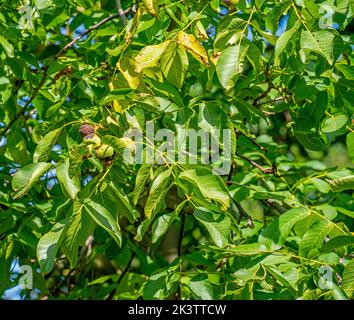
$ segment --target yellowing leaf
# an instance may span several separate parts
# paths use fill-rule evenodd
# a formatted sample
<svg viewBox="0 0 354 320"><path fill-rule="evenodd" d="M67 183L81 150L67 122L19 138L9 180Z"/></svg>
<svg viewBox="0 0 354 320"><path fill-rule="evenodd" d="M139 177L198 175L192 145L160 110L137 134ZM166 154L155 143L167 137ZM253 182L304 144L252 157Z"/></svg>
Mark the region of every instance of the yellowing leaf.
<svg viewBox="0 0 354 320"><path fill-rule="evenodd" d="M118 100L114 100L113 102L112 100L112 107L115 112L119 112L120 113L122 108L121 105L120 105ZM111 82L109 82L109 87L110 91L113 91L114 89L113 83Z"/></svg>
<svg viewBox="0 0 354 320"><path fill-rule="evenodd" d="M177 43L181 45L189 52L199 61L206 66L209 65L209 61L207 53L205 49L201 44L196 38L194 35L188 34L182 31L178 34L177 39Z"/></svg>
<svg viewBox="0 0 354 320"><path fill-rule="evenodd" d="M122 74L132 89L136 89L139 85L140 83L140 79L139 75L135 72L135 67L134 62L131 57L126 56L124 56L118 61L117 66L119 70ZM110 89L111 91L114 89Z"/></svg>
<svg viewBox="0 0 354 320"><path fill-rule="evenodd" d="M149 14L156 16L158 13L158 0L143 0L143 3Z"/></svg>
<svg viewBox="0 0 354 320"><path fill-rule="evenodd" d="M162 54L163 54L167 47L170 42L171 41L166 41L157 45L153 45L144 47L135 58L135 72L139 73L145 68L153 67L157 65L159 61Z"/></svg>
<svg viewBox="0 0 354 320"><path fill-rule="evenodd" d="M203 25L200 21L197 21L195 27L195 32L198 38L202 40L208 39L208 36L206 31Z"/></svg>

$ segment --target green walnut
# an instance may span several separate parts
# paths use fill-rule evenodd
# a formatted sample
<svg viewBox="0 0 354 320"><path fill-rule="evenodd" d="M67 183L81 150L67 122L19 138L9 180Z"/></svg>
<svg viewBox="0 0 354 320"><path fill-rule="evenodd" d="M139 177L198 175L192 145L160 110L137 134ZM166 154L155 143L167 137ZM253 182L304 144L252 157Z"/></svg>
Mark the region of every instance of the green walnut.
<svg viewBox="0 0 354 320"><path fill-rule="evenodd" d="M113 157L114 153L114 152L113 148L105 144L102 144L96 151L96 156L101 159L104 159Z"/></svg>
<svg viewBox="0 0 354 320"><path fill-rule="evenodd" d="M99 136L95 134L89 134L84 137L84 141L85 143L94 145L95 147L99 147L101 144L101 140Z"/></svg>

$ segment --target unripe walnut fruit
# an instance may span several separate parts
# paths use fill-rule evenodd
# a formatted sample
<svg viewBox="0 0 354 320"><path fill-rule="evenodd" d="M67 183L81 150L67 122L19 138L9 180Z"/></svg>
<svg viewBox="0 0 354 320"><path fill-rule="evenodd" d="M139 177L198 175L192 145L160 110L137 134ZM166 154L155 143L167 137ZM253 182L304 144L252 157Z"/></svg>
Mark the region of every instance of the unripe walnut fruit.
<svg viewBox="0 0 354 320"><path fill-rule="evenodd" d="M100 137L94 134L89 134L84 137L84 142L88 144L92 144L96 146L97 147L99 147L101 145L101 141Z"/></svg>
<svg viewBox="0 0 354 320"><path fill-rule="evenodd" d="M108 158L113 157L114 153L114 152L113 148L105 144L102 144L96 151L96 156L101 159L105 159Z"/></svg>

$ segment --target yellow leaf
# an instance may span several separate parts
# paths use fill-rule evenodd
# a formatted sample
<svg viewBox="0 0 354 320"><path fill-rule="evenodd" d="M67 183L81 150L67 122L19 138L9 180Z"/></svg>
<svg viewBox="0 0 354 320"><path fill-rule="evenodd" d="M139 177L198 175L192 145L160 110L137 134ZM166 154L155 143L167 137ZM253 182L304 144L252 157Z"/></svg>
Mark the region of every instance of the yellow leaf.
<svg viewBox="0 0 354 320"><path fill-rule="evenodd" d="M132 20L131 20L132 22L127 24L127 29L125 39L125 43L128 44L132 41L131 40L136 32L138 28L141 16L141 11L139 7L138 9Z"/></svg>
<svg viewBox="0 0 354 320"><path fill-rule="evenodd" d="M203 64L207 66L209 65L209 61L207 53L205 49L196 38L194 35L185 33L182 31L178 34L177 38L177 42L181 45L189 52L199 61Z"/></svg>
<svg viewBox="0 0 354 320"><path fill-rule="evenodd" d="M138 74L139 73L145 68L153 67L157 65L161 56L166 49L170 41L166 41L157 45L153 45L144 47L135 58L135 70Z"/></svg>
<svg viewBox="0 0 354 320"><path fill-rule="evenodd" d="M127 56L124 56L118 61L117 66L119 70L122 74L132 89L135 89L139 86L140 82L140 77L135 71L135 67L134 62L131 58Z"/></svg>
<svg viewBox="0 0 354 320"><path fill-rule="evenodd" d="M115 100L113 101L112 102L112 107L115 112L119 112L120 113L122 108L118 101L119 100ZM109 82L109 90L112 91L114 90L114 86L112 82Z"/></svg>
<svg viewBox="0 0 354 320"><path fill-rule="evenodd" d="M197 21L195 27L195 32L199 39L204 40L208 38L208 36L206 31L203 25L200 21Z"/></svg>
<svg viewBox="0 0 354 320"><path fill-rule="evenodd" d="M143 3L148 12L149 13L154 16L157 16L158 12L158 0L143 0Z"/></svg>

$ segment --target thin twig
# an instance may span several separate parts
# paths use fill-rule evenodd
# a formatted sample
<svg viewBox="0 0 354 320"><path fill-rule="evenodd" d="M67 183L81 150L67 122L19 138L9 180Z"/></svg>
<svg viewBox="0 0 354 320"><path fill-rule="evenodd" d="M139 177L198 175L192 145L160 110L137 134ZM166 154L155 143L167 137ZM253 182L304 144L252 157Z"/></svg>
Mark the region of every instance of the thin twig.
<svg viewBox="0 0 354 320"><path fill-rule="evenodd" d="M266 174L272 174L276 175L276 168L274 164L271 168L265 168L260 165L254 161L237 153L236 154L237 156L244 160L248 162L255 167L261 171Z"/></svg>
<svg viewBox="0 0 354 320"><path fill-rule="evenodd" d="M117 13L105 18L94 25L90 27L83 32L78 36L71 41L60 50L55 57L57 57L63 54L77 42L86 35L93 31L93 30L97 29L103 25L104 24L118 17L121 18L121 13ZM131 8L129 8L123 11L124 15L130 12Z"/></svg>
<svg viewBox="0 0 354 320"><path fill-rule="evenodd" d="M261 150L265 152L268 152L268 150L264 147L259 144L252 138L248 136L243 132L241 130L235 129L236 136L240 134L247 138L249 141Z"/></svg>
<svg viewBox="0 0 354 320"><path fill-rule="evenodd" d="M123 279L125 275L129 270L131 266L132 262L136 255L136 252L133 252L126 266L119 277L116 283L117 286L117 288ZM113 290L109 295L106 300L112 300L116 292L116 290Z"/></svg>
<svg viewBox="0 0 354 320"><path fill-rule="evenodd" d="M287 211L287 209L283 207L274 200L272 199L266 199L268 200L264 200L263 203L264 203L268 206L271 207L277 211L281 214Z"/></svg>
<svg viewBox="0 0 354 320"><path fill-rule="evenodd" d="M42 78L38 86L35 90L31 96L26 102L25 104L21 109L14 117L14 118L9 121L9 122L2 131L3 131L3 136L6 135L9 130L20 117L24 114L31 103L37 95L39 91L43 86L47 77L47 71L48 67L46 67L43 72Z"/></svg>
<svg viewBox="0 0 354 320"><path fill-rule="evenodd" d="M254 226L252 218L243 208L240 203L236 202L233 198L233 201L237 208L240 214L240 217L238 223L240 223L242 216L247 220L247 224L250 228L254 228Z"/></svg>
<svg viewBox="0 0 354 320"><path fill-rule="evenodd" d="M258 100L256 104L258 106L266 104L270 104L281 101L285 101L285 98L283 97L277 97L277 98L265 101L260 101Z"/></svg>
<svg viewBox="0 0 354 320"><path fill-rule="evenodd" d="M232 163L231 166L227 179L226 183L228 186L232 185L232 178L235 168L234 163Z"/></svg>
<svg viewBox="0 0 354 320"><path fill-rule="evenodd" d="M121 1L120 0L116 0L117 10L118 8L118 13L119 15L123 25L127 24L126 23L126 18L125 13L122 7Z"/></svg>

